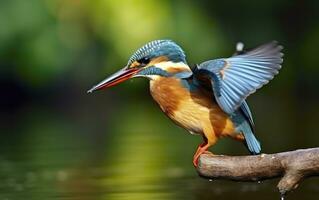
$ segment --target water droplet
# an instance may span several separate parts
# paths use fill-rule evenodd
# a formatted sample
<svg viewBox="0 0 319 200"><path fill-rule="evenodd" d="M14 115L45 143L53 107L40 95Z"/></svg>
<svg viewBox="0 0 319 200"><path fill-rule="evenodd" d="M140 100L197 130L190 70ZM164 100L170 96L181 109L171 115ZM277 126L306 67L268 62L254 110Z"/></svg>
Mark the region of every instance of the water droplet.
<svg viewBox="0 0 319 200"><path fill-rule="evenodd" d="M281 198L279 199L284 200L285 200L285 194L281 194Z"/></svg>
<svg viewBox="0 0 319 200"><path fill-rule="evenodd" d="M259 184L260 184L263 182L261 181L256 182Z"/></svg>
<svg viewBox="0 0 319 200"><path fill-rule="evenodd" d="M209 182L212 182L214 180L212 179L208 179Z"/></svg>

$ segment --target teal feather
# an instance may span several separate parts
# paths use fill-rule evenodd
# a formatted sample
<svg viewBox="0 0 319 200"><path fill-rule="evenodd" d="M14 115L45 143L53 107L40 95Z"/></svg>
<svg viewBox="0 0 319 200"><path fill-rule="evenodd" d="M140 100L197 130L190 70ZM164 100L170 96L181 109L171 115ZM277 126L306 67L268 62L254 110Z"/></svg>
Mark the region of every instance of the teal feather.
<svg viewBox="0 0 319 200"><path fill-rule="evenodd" d="M243 133L248 150L253 154L259 154L261 151L261 146L254 134L254 124L250 110L247 103L245 102L236 112L231 115L232 120L236 126L236 130L241 133Z"/></svg>

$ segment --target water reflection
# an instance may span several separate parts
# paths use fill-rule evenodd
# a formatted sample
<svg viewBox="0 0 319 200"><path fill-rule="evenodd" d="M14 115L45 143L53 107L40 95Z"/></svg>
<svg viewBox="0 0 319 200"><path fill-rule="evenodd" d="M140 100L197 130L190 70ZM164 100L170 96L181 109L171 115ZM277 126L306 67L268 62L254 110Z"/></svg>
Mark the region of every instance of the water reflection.
<svg viewBox="0 0 319 200"><path fill-rule="evenodd" d="M159 113L156 107L151 105L143 106L136 105L133 107L125 107L118 110L118 114L108 122L107 128L103 125L97 130L103 133L99 141L88 139L86 126L78 124L76 119L67 117L57 117L56 113L33 112L32 115L26 115L26 120L16 125L25 132L13 132L23 136L18 145L15 143L17 138L7 135L7 141L2 141L0 163L0 199L105 199L110 200L159 199L163 200L188 199L211 199L215 198L230 199L238 198L253 199L278 199L279 195L275 188L277 180L254 183L242 183L214 180L206 180L198 177L191 163L193 151L200 139L193 136L186 135L184 130L174 127L165 116ZM319 193L318 179L311 179L302 184L300 188L287 198L291 199L314 199ZM224 150L235 144L230 142L220 147L215 148L216 151ZM135 109L134 115L125 115L124 111ZM126 122L125 128L118 121ZM105 130L112 130L112 132L105 132ZM149 115L146 119L143 115ZM116 119L121 116L121 120Z"/></svg>

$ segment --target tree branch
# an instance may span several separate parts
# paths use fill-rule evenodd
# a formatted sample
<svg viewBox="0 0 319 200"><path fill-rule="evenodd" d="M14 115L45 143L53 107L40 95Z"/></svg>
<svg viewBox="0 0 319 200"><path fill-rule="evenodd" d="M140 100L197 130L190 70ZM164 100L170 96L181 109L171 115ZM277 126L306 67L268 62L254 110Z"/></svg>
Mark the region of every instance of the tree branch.
<svg viewBox="0 0 319 200"><path fill-rule="evenodd" d="M278 177L282 177L277 186L281 195L285 195L288 192L298 187L302 180L310 176L319 176L319 148L311 148L273 154L264 154L252 156L228 156L208 154L202 154L199 159L199 164L197 168L199 175L205 178L216 179L225 179L237 181L259 181Z"/></svg>

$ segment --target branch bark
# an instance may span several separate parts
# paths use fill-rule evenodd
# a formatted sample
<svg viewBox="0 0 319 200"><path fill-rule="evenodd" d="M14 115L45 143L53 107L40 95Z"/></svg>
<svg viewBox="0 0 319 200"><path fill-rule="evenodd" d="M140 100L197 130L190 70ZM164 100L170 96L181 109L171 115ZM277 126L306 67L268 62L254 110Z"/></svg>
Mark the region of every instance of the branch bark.
<svg viewBox="0 0 319 200"><path fill-rule="evenodd" d="M202 154L199 159L197 170L200 176L211 179L225 179L237 181L259 181L273 178L282 177L277 186L281 195L284 195L290 191L297 188L304 178L312 176L319 176L319 148L311 148L273 154L264 154L251 156L228 156L208 154Z"/></svg>

